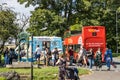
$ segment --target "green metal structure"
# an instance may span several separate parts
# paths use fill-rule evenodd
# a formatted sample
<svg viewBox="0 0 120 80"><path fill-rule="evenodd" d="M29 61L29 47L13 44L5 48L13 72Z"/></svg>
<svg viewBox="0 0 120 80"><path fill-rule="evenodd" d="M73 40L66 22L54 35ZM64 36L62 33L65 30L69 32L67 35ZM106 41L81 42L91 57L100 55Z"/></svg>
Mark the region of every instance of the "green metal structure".
<svg viewBox="0 0 120 80"><path fill-rule="evenodd" d="M27 46L27 54L26 52L27 56L27 62L28 60L28 56L29 58L28 54L29 44L29 34L25 32L20 32L22 33L18 34L18 43L19 41L18 50L18 60L20 63L20 46L21 42L24 42Z"/></svg>

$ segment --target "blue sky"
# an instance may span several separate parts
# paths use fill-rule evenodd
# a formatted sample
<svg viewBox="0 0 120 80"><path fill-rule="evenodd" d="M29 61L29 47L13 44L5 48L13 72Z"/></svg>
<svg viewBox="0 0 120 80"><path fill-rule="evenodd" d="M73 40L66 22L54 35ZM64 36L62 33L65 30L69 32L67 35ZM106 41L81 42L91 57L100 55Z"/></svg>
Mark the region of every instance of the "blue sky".
<svg viewBox="0 0 120 80"><path fill-rule="evenodd" d="M30 12L31 11L35 10L34 9L34 8L35 7L31 6L27 8L25 8L25 4L21 5L16 1L18 0L0 0L0 4L4 3L8 3L7 4L6 6L11 8L15 8L13 10L18 13L23 14L27 15L25 16L30 16L31 15Z"/></svg>

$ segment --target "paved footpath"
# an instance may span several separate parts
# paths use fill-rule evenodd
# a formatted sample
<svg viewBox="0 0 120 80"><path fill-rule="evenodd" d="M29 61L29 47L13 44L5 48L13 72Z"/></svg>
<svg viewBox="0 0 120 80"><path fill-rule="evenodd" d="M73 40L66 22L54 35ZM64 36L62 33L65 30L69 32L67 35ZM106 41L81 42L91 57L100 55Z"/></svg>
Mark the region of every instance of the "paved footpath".
<svg viewBox="0 0 120 80"><path fill-rule="evenodd" d="M120 58L119 60L117 59L112 59L114 60L116 65L117 65L117 68L111 67L111 70L109 71L107 71L107 69L106 65L103 65L102 70L103 71L96 71L95 67L93 67L93 70L91 74L89 75L80 76L80 80L120 80Z"/></svg>

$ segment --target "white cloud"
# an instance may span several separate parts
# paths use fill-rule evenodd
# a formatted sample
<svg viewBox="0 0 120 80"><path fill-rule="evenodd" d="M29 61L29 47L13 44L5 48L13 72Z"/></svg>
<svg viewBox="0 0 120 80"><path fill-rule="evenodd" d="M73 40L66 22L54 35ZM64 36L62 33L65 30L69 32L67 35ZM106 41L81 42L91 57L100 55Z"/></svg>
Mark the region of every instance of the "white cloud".
<svg viewBox="0 0 120 80"><path fill-rule="evenodd" d="M4 4L2 3L6 3L8 4L3 6L5 6L12 9L12 7L15 12L21 14L17 16L18 20L23 14L26 15L28 18L31 14L30 13L30 11L34 11L34 8L36 8L32 6L25 8L25 4L20 4L16 1L18 0L0 0L0 5ZM24 29L25 30L29 25L28 23ZM20 23L19 21L18 23Z"/></svg>

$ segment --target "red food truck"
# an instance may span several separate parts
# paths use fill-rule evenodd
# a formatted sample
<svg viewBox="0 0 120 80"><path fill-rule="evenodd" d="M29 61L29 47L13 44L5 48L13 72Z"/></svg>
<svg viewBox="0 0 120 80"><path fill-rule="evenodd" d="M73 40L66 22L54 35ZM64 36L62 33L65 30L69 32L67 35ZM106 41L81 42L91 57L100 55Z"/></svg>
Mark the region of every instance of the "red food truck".
<svg viewBox="0 0 120 80"><path fill-rule="evenodd" d="M64 39L64 43L62 44L64 44L65 52L67 55L68 56L69 56L68 51L68 49L71 45L73 47L74 53L74 59L78 58L77 57L78 52L79 48L82 44L82 35L80 33L79 35L71 36L67 38Z"/></svg>
<svg viewBox="0 0 120 80"><path fill-rule="evenodd" d="M91 48L93 49L94 53L95 53L98 48L100 48L102 52L102 57L103 59L106 47L106 36L105 27L103 26L84 26L82 29L82 33L78 35L74 35L64 39L64 43L63 43L66 49L66 54L68 54L67 51L68 51L68 47L71 46L73 47L74 53L74 59L78 58L77 57L78 50L81 45L84 46L85 49L88 50Z"/></svg>

